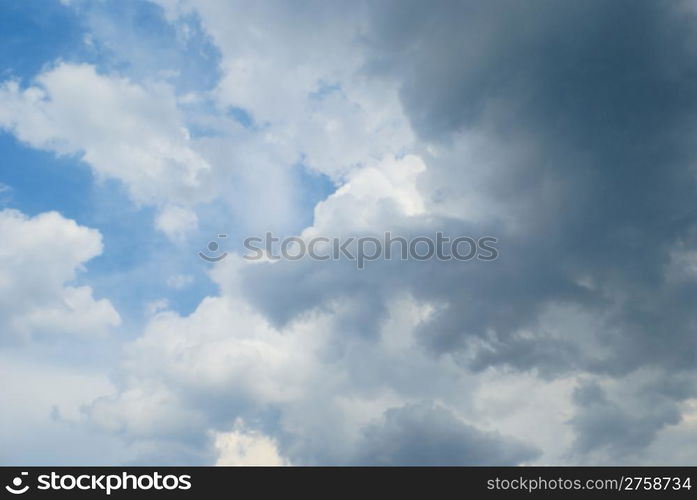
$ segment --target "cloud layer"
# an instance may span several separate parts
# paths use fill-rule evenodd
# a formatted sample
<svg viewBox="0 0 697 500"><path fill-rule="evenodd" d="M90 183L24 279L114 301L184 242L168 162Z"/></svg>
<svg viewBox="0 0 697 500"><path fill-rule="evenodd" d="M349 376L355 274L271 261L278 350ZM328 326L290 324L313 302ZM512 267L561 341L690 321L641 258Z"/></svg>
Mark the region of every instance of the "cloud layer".
<svg viewBox="0 0 697 500"><path fill-rule="evenodd" d="M178 37L204 36L217 52L214 83L196 91L159 72L148 75L124 47L118 56L135 62L121 73L92 64L55 61L26 84L12 78L0 85L0 126L30 147L76 158L89 165L96 178L120 181L136 205L156 208L152 226L168 236L177 252L195 254L191 238L201 229L243 237L271 231L303 237L401 235L496 236L500 257L493 262L375 260L360 272L352 262L246 262L235 248L207 273L216 289L189 311L170 309L165 296L127 336L113 362L112 387L85 400L79 424L126 442L128 461L139 463L452 464L690 463L697 458L692 450L673 450L674 443L695 437L697 382L695 198L696 12L689 2L472 2L468 1L360 3L159 1L157 12ZM119 325L119 316L107 299L93 299L91 287L70 285L78 267L103 251L98 233L52 212L32 217L8 209L0 213L0 229L11 237L0 252L6 331L27 334L48 328L76 333L100 331ZM326 179L334 191L310 202L304 187L313 175ZM193 280L187 270L161 277L173 293L184 293ZM93 23L91 44L113 44L113 32Z"/></svg>

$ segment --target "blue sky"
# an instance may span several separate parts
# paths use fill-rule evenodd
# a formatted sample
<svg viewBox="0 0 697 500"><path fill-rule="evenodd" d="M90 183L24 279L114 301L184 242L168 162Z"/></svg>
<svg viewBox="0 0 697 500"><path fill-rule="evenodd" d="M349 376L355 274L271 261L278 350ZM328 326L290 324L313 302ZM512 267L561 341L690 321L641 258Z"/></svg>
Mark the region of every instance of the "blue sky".
<svg viewBox="0 0 697 500"><path fill-rule="evenodd" d="M160 266L173 252L166 239L152 231L152 210L147 207L133 207L120 184L111 181L97 182L79 154L61 156L30 148L7 132L1 136L4 163L9 167L3 169L1 182L10 189L5 205L32 216L53 209L81 224L98 228L104 237L106 251L89 264L91 279L103 283L102 295L107 293L133 314L137 315L145 302L158 298L167 291L165 283L139 279L139 274L149 267ZM90 62L105 70L115 67L128 68L129 64L122 60L107 47L95 47L85 43L92 19L108 18L114 26L125 23L151 39L140 42L165 45L173 36L157 7L149 4L126 2L91 8L85 14L54 1L40 2L7 2L3 7L3 33L9 43L3 43L2 66L5 77L17 78L26 86L41 69L61 61ZM213 288L208 284L203 283L188 297L174 295L171 299L186 311L202 296ZM159 248L161 252L159 264L148 263Z"/></svg>
<svg viewBox="0 0 697 500"><path fill-rule="evenodd" d="M13 382L0 389L0 464L55 464L691 464L697 456L683 445L697 436L697 372L693 304L697 295L694 151L697 12L691 3L502 1L503 9L486 2L361 2L177 0L87 1L83 0L0 1L0 376ZM488 263L380 259L361 271L351 262L243 260L242 240L271 231L278 237L421 236L441 231L450 237L495 235L500 258ZM212 265L196 255L219 236L226 259Z"/></svg>
<svg viewBox="0 0 697 500"><path fill-rule="evenodd" d="M89 263L90 281L99 284L99 294L112 298L136 325L142 320L143 304L166 297L174 309L185 314L190 312L206 294L211 294L216 288L205 275L205 266L195 260L195 252L183 252L152 228L153 207L133 205L119 182L96 180L79 154L57 155L28 147L10 133L4 132L0 138L4 161L10 168L3 169L0 180L8 189L4 205L30 215L55 210L80 224L99 229L104 239L105 251ZM164 19L162 8L147 2L131 1L100 4L84 3L72 8L55 1L22 3L6 2L3 32L8 43L3 43L2 66L4 75L28 85L37 74L57 61L91 63L100 71L117 71L136 81L149 78L154 73L175 69L180 73L173 79L177 94L208 90L214 86L218 77L218 51L199 30L185 44L178 41L175 29ZM333 191L333 185L329 179L298 164L293 173L297 180L297 205L306 211L293 231L311 223L313 205ZM174 291L165 284L167 275L186 274L187 270L194 273L197 281L183 292ZM219 229L197 234L203 248L216 233L233 232L230 222L218 220ZM230 108L231 115L245 126L250 126L248 115L240 108ZM187 26L195 30L201 29L193 16ZM197 134L195 123L189 127L192 134ZM99 37L94 37L93 29L99 29ZM208 210L218 210L214 203Z"/></svg>

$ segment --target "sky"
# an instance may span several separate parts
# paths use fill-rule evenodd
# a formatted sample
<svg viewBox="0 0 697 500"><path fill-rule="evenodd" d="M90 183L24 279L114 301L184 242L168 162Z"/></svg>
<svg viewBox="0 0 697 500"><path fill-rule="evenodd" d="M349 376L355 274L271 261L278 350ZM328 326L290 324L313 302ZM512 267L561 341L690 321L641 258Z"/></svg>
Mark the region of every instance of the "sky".
<svg viewBox="0 0 697 500"><path fill-rule="evenodd" d="M0 0L0 413L0 464L51 465L308 465L691 465L697 462L697 371L697 4L693 1L385 0L379 2L174 0ZM496 236L498 256L494 261L374 259L363 270L347 260L245 260L242 240L270 232L281 238L378 236L388 232L408 238L435 235ZM212 240L228 255L214 264L198 257Z"/></svg>

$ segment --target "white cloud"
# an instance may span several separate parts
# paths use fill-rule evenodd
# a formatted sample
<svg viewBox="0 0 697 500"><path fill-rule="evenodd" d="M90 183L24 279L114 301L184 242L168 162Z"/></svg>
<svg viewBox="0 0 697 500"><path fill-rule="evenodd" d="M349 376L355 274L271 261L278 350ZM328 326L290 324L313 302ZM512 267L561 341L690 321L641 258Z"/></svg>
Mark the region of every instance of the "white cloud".
<svg viewBox="0 0 697 500"><path fill-rule="evenodd" d="M306 234L333 234L337 232L360 231L378 231L397 221L424 213L424 202L416 184L418 176L426 170L426 166L419 156L408 155L402 158L387 157L351 172L342 186L325 200L318 203L315 208L313 227L306 229Z"/></svg>
<svg viewBox="0 0 697 500"><path fill-rule="evenodd" d="M51 352L48 359L31 359L25 348L0 350L0 400L2 404L0 415L0 440L3 444L0 450L0 465L15 465L19 463L28 465L69 464L114 464L128 459L129 453L117 437L103 434L87 424L83 406L85 402L114 390L114 386L101 368L55 364L56 352Z"/></svg>
<svg viewBox="0 0 697 500"><path fill-rule="evenodd" d="M144 440L167 436L187 435L193 429L199 429L204 422L201 412L195 409L183 407L176 394L167 388L145 382L120 393L117 401L111 396L102 396L96 399L90 408L89 413L92 423L96 425L101 429L114 433L118 433Z"/></svg>
<svg viewBox="0 0 697 500"><path fill-rule="evenodd" d="M80 155L92 168L98 179L113 178L125 183L135 202L159 205L169 203L188 205L207 198L206 181L211 166L192 148L172 87L162 83L136 84L123 77L99 74L93 65L60 63L36 77L34 85L23 90L15 80L5 81L0 87L0 125L31 146L61 154ZM166 225L167 229L177 234L191 225L191 217L187 217L185 227Z"/></svg>
<svg viewBox="0 0 697 500"><path fill-rule="evenodd" d="M158 299L153 301L149 302L145 305L145 314L147 317L151 317L160 312L169 309L169 301L166 299Z"/></svg>
<svg viewBox="0 0 697 500"><path fill-rule="evenodd" d="M150 321L143 336L134 342L129 349L128 367L132 375L145 379L151 378L181 380L192 386L199 386L203 390L215 387L228 387L231 397L237 396L253 402L268 403L285 401L304 391L305 384L312 373L314 364L312 346L322 342L321 332L301 323L294 328L294 335L286 335L270 326L262 316L238 299L226 296L205 299L191 316L182 317L172 312L164 312L157 315ZM151 362L155 352L160 361L155 364Z"/></svg>
<svg viewBox="0 0 697 500"><path fill-rule="evenodd" d="M105 334L110 328L120 324L120 317L109 301L105 299L94 299L90 286L76 286L68 285L76 276L76 271L83 268L84 263L102 252L101 236L98 231L81 226L55 212L44 213L33 217L28 217L15 210L0 210L0 232L3 236L3 244L0 248L0 308L4 333L13 335L28 335L34 332L60 332L90 336Z"/></svg>
<svg viewBox="0 0 697 500"><path fill-rule="evenodd" d="M221 264L215 278L225 285L221 296L205 298L193 314L185 317L165 310L150 319L143 336L131 343L123 366L125 383L114 395L96 400L89 411L93 422L103 429L162 443L178 440L182 436L213 434L218 463L342 463L360 451L362 429L390 408L434 398L459 409L461 415L474 415L468 402L476 383L449 358L434 358L424 351L412 334L432 308L402 295L389 302L389 318L380 329L379 340L348 335L341 327L353 306L345 301L328 304L323 310L315 310L281 328L274 326L240 296L239 272L250 265L232 255ZM266 435L254 424L270 411L279 414L279 425ZM234 425L241 418L246 425Z"/></svg>
<svg viewBox="0 0 697 500"><path fill-rule="evenodd" d="M281 456L274 440L256 431L246 430L243 423L239 420L234 431L226 432L218 432L214 434L214 445L218 454L216 465L225 466L269 466L288 465L288 461Z"/></svg>
<svg viewBox="0 0 697 500"><path fill-rule="evenodd" d="M402 112L395 83L366 77L359 39L363 12L360 8L324 3L313 4L311 16L306 16L302 10L285 3L220 2L203 0L176 2L157 0L172 21L192 11L199 15L203 26L220 50L222 77L213 94L219 105L239 107L250 113L256 124L261 127L267 148L272 148L295 161L302 157L305 163L337 180L353 168L386 155L401 152L413 142L412 132Z"/></svg>
<svg viewBox="0 0 697 500"><path fill-rule="evenodd" d="M171 239L177 241L181 241L185 239L188 234L197 229L198 225L198 218L194 212L188 209L178 206L166 205L157 216L155 220L155 224L156 228L163 232Z"/></svg>

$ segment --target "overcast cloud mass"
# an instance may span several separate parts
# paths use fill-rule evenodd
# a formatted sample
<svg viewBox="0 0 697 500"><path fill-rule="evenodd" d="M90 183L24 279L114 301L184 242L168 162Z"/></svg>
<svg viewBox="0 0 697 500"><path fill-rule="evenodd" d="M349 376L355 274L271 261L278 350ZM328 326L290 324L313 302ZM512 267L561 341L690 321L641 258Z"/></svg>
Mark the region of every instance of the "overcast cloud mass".
<svg viewBox="0 0 697 500"><path fill-rule="evenodd" d="M697 3L691 0L486 1L316 1L137 0L93 2L84 0L0 1L0 285L0 464L369 464L374 465L697 464L697 378ZM499 254L495 261L374 260L363 271L347 260L247 261L241 240L270 231L281 237L422 236L495 235ZM221 233L227 258L212 265L196 255Z"/></svg>

